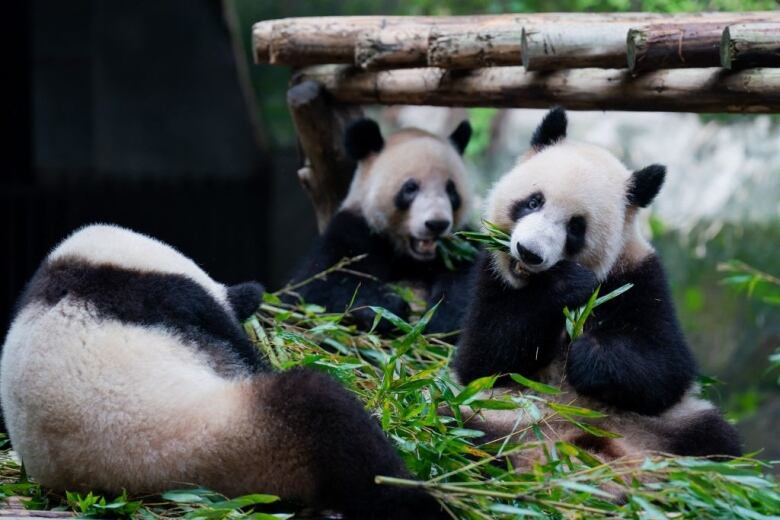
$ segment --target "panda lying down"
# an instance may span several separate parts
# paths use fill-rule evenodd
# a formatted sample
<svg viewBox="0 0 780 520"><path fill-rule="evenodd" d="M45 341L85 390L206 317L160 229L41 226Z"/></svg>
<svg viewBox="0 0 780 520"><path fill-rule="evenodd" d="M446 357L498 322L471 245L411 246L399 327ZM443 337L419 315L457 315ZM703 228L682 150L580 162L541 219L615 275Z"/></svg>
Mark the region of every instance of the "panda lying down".
<svg viewBox="0 0 780 520"><path fill-rule="evenodd" d="M355 518L438 518L438 503L424 492L375 485L374 475L407 475L399 456L358 401L328 376L302 368L272 374L239 326L260 304L263 288L254 282L226 288L213 280L192 261L160 241L115 226L95 225L78 230L52 251L28 285L3 346L0 374L0 397L11 442L31 476L43 486L57 490L91 490L112 493L153 493L192 482L229 495L266 492L311 506L340 510Z"/></svg>
<svg viewBox="0 0 780 520"><path fill-rule="evenodd" d="M456 375L464 385L482 376L516 373L559 387L564 391L554 399L606 413L596 425L623 436L615 439L587 434L569 422L556 419L546 421L542 431L548 438L566 440L608 460L632 455L639 458L651 452L701 456L741 454L737 433L710 403L696 396L694 360L679 326L660 259L638 230L637 211L651 202L661 188L666 170L656 164L632 173L603 148L565 139L567 121L563 109L552 109L535 132L531 151L497 182L488 197L485 218L511 234L511 251L484 253L479 262L476 286L453 364ZM603 295L632 282L632 289L593 310L583 333L569 348L562 309L583 306L599 284ZM497 439L526 430L530 420L525 412L487 410L472 419L469 427L482 429ZM525 468L541 455L528 450L515 457L516 466ZM508 378L500 379L501 392L516 393Z"/></svg>

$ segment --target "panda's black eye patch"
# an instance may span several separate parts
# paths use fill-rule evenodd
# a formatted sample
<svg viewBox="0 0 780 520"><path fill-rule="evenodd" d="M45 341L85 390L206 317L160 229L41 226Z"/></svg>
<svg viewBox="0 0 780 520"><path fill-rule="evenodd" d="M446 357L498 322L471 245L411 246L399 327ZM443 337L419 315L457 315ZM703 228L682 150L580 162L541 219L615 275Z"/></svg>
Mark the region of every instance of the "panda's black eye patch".
<svg viewBox="0 0 780 520"><path fill-rule="evenodd" d="M510 209L510 219L516 221L526 216L531 213L538 211L542 208L545 202L544 195L540 192L535 192L527 197L514 203Z"/></svg>
<svg viewBox="0 0 780 520"><path fill-rule="evenodd" d="M461 207L462 201L456 186L452 180L448 180L446 186L446 191L450 200L452 207L453 211L456 211Z"/></svg>
<svg viewBox="0 0 780 520"><path fill-rule="evenodd" d="M408 209L411 205L419 190L419 185L417 181L413 179L407 179L397 193L394 200L395 206L402 211Z"/></svg>
<svg viewBox="0 0 780 520"><path fill-rule="evenodd" d="M566 254L570 256L577 254L582 250L585 244L585 237L587 225L585 217L577 215L570 218L567 224L567 235L565 247Z"/></svg>

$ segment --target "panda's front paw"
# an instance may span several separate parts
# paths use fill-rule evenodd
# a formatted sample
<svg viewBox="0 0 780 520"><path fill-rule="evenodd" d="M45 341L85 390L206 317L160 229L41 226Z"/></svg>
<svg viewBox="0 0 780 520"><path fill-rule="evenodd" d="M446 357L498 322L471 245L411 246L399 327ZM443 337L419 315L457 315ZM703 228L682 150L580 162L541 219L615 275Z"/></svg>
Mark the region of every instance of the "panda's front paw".
<svg viewBox="0 0 780 520"><path fill-rule="evenodd" d="M559 299L561 304L570 308L577 307L585 304L591 296L597 287L599 282L595 274L589 269L581 264L567 260L563 260L554 266L547 272L551 279L552 291Z"/></svg>
<svg viewBox="0 0 780 520"><path fill-rule="evenodd" d="M262 301L265 290L262 284L255 282L247 282L228 287L227 292L227 298L239 321L244 321L257 311Z"/></svg>
<svg viewBox="0 0 780 520"><path fill-rule="evenodd" d="M604 388L606 376L604 372L605 366L600 354L601 348L594 337L586 333L583 334L571 345L566 365L567 378L574 388L582 394L593 396L600 388Z"/></svg>

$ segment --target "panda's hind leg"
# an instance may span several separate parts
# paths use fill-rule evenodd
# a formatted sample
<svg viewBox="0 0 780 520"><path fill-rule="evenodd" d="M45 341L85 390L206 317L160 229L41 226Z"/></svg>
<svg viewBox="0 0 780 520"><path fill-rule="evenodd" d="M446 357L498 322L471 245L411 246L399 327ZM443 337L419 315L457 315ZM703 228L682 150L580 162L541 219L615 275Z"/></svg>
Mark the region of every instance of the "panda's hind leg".
<svg viewBox="0 0 780 520"><path fill-rule="evenodd" d="M371 519L440 518L439 505L432 497L423 491L376 484L374 480L377 475L409 477L400 458L376 422L369 416L360 402L329 376L309 369L297 368L273 376L271 381L260 394L263 415L272 421L274 431L282 434L280 450L291 450L290 455L307 475L308 501L313 506L341 511L351 518Z"/></svg>
<svg viewBox="0 0 780 520"><path fill-rule="evenodd" d="M676 455L709 457L728 456L738 457L742 455L739 435L735 428L722 417L718 410L708 408L682 420L679 424L672 426L668 438L668 452Z"/></svg>

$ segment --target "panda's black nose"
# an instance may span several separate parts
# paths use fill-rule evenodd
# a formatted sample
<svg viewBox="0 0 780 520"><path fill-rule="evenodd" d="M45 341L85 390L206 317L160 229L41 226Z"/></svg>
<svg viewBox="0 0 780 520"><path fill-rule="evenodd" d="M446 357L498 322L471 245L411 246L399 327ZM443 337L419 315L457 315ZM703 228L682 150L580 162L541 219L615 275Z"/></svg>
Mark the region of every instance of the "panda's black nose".
<svg viewBox="0 0 780 520"><path fill-rule="evenodd" d="M431 220L427 220L425 223L426 228L435 234L438 235L442 234L450 225L450 221L445 219L435 219Z"/></svg>
<svg viewBox="0 0 780 520"><path fill-rule="evenodd" d="M543 259L538 255L529 250L518 243L516 246L519 255L523 262L529 265L538 265L542 263Z"/></svg>

